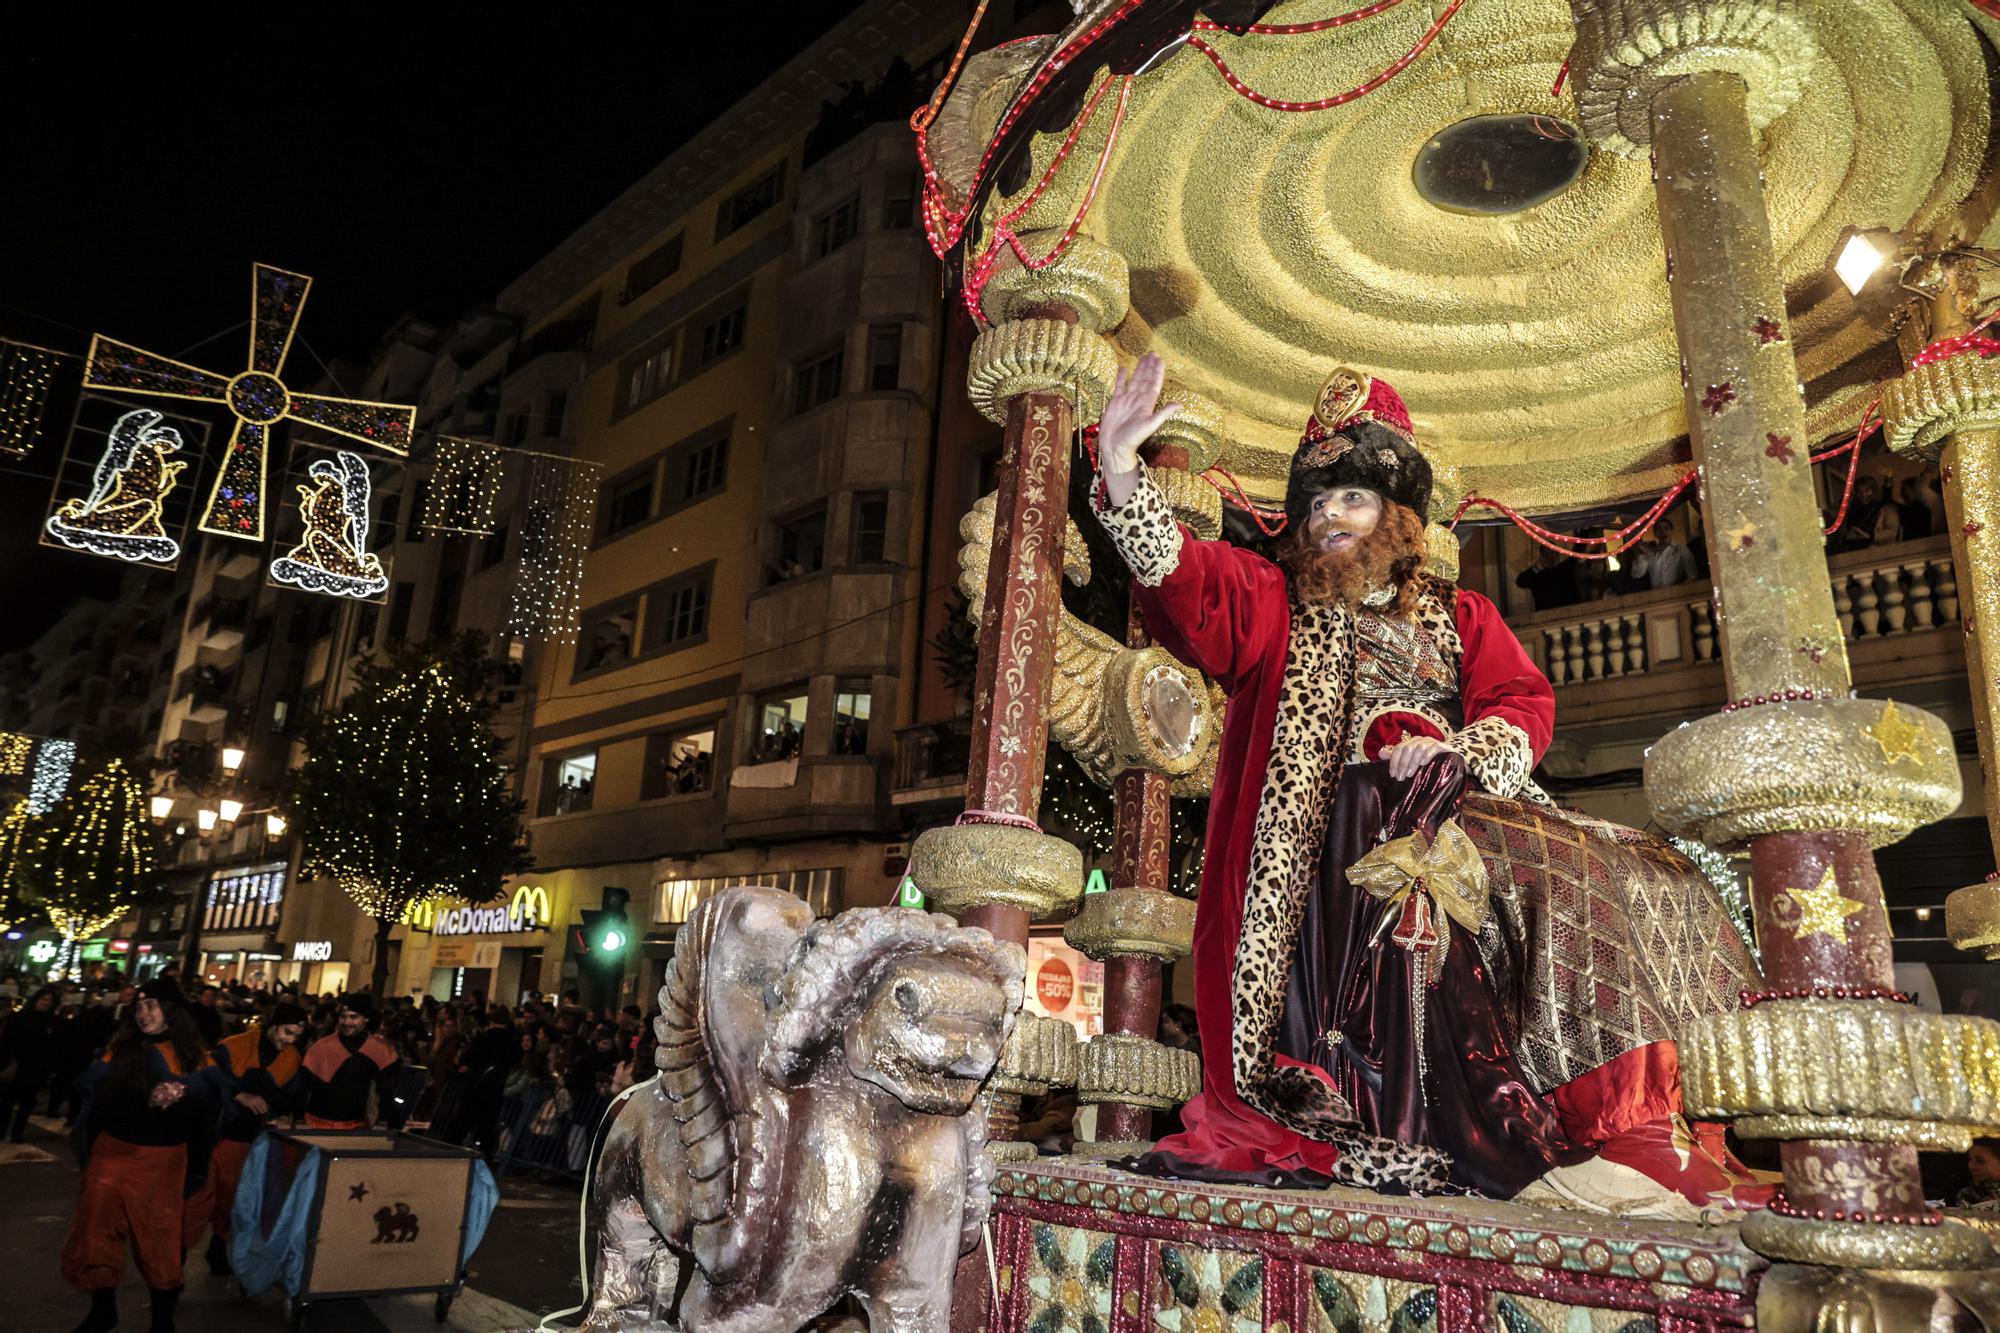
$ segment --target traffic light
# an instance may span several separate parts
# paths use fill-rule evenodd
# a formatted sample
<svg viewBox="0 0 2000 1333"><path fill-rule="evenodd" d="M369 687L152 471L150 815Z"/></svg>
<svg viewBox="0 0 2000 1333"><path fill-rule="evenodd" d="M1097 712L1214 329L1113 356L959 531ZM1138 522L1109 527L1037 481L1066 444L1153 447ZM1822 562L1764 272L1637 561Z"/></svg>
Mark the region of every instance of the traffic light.
<svg viewBox="0 0 2000 1333"><path fill-rule="evenodd" d="M588 909L581 912L582 924L580 929L582 952L607 963L617 958L632 943L632 930L626 911L630 896L628 890L607 886L603 892L602 905L597 909Z"/></svg>

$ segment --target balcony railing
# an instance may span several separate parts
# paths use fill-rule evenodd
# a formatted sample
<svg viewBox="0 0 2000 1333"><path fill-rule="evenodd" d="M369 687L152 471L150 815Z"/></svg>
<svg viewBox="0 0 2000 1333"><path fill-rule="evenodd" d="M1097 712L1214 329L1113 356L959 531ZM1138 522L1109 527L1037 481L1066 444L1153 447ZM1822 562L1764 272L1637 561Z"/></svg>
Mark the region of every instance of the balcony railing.
<svg viewBox="0 0 2000 1333"><path fill-rule="evenodd" d="M1710 583L1703 581L1515 618L1514 630L1524 647L1558 688L1640 676L1655 677L1721 662ZM1845 553L1828 560L1836 614L1853 653L1879 641L1908 638L1959 622L1960 608L1953 560L1947 538L1940 536Z"/></svg>

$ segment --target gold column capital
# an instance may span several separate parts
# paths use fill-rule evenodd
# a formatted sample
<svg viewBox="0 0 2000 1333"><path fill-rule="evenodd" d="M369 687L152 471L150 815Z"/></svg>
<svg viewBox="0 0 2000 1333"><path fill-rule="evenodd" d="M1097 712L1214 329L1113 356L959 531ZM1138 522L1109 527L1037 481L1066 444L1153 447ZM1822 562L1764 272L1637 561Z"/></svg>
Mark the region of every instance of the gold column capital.
<svg viewBox="0 0 2000 1333"><path fill-rule="evenodd" d="M1568 68L1583 130L1596 145L1630 158L1645 158L1653 139L1652 112L1654 96L1663 85L1694 73L1722 72L1740 76L1748 90L1746 109L1752 130L1760 130L1783 114L1802 92L1818 52L1812 31L1798 0L1570 0L1577 30Z"/></svg>

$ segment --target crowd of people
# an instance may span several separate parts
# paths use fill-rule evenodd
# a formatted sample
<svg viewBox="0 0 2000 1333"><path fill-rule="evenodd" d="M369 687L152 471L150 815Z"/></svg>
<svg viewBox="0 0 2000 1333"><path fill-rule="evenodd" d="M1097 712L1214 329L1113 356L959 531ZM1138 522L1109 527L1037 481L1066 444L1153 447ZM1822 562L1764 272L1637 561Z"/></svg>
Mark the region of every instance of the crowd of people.
<svg viewBox="0 0 2000 1333"><path fill-rule="evenodd" d="M230 1214L250 1146L268 1126L303 1125L313 1129L420 1128L431 1137L476 1148L491 1162L517 1135L552 1147L540 1160L571 1172L580 1169L592 1126L616 1092L653 1074L649 1021L637 1008L585 1010L574 990L557 999L530 995L513 1010L475 993L458 1000L404 997L378 1007L368 992L305 998L294 989L188 983L170 967L143 985L130 985L113 970L89 987L41 985L17 975L0 998L0 1117L18 1144L37 1110L63 1121L85 1174L63 1251L63 1276L92 1300L78 1333L101 1333L117 1324L115 1293L129 1249L151 1292L151 1328L172 1331L185 1258L208 1232L206 1259L212 1272L229 1273Z"/></svg>

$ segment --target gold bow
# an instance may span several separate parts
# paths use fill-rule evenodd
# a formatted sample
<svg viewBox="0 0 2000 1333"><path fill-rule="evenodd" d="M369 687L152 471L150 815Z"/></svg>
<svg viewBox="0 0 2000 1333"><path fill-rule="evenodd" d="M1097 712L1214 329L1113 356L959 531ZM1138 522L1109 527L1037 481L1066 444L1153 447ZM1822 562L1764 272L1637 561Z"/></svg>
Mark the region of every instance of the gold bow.
<svg viewBox="0 0 2000 1333"><path fill-rule="evenodd" d="M1386 904L1388 910L1375 936L1395 926L1392 937L1401 946L1419 955L1417 972L1434 986L1449 948L1449 925L1452 920L1476 936L1490 914L1490 895L1485 866L1474 843L1453 818L1443 821L1433 841L1420 831L1378 846L1354 862L1347 873L1350 882Z"/></svg>

